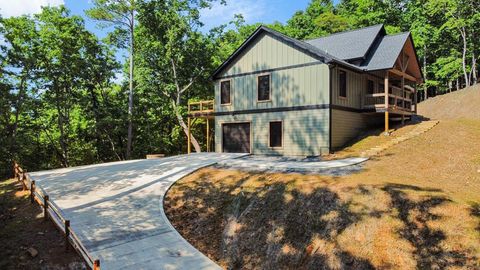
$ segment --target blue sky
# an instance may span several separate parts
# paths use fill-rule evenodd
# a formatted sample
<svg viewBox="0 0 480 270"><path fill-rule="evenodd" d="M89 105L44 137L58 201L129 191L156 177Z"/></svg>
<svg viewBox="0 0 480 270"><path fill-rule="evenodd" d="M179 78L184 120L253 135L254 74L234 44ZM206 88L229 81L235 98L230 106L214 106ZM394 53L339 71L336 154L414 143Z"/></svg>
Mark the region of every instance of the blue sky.
<svg viewBox="0 0 480 270"><path fill-rule="evenodd" d="M212 8L201 12L202 17L202 21L205 25L203 30L208 30L216 26L229 22L233 19L235 14L242 14L248 24L257 22L270 23L277 21L284 23L298 10L303 10L307 7L311 0L227 0L227 5L214 4ZM83 10L89 9L92 5L90 0L0 0L0 13L3 17L16 16L27 14L32 14L40 12L40 7L48 5L57 6L63 4L70 10L72 14L82 16L85 20L86 28L94 33L100 38L104 38L109 29L105 29L99 28L96 22L86 17ZM125 51L119 51L116 58L121 61L127 56ZM116 79L121 80L123 75L118 74Z"/></svg>
<svg viewBox="0 0 480 270"><path fill-rule="evenodd" d="M205 25L204 30L208 30L216 26L227 23L233 19L235 14L242 14L248 24L257 22L270 23L277 21L284 23L298 10L304 10L308 5L311 0L227 0L227 5L214 4L212 8L208 10L202 10L202 21ZM83 10L89 9L92 5L90 0L0 0L0 13L3 17L16 16L24 14L31 14L39 12L41 6L51 5L55 6L63 4L74 14L84 17L87 29L93 32L100 38L105 38L107 29L102 29L98 27L96 22L86 17ZM122 53L116 57L122 58Z"/></svg>
<svg viewBox="0 0 480 270"><path fill-rule="evenodd" d="M235 14L242 14L247 23L263 22L264 23L271 23L275 21L286 22L296 11L305 9L308 4L311 0L227 0L227 5L214 4L212 9L202 11L202 20L205 25L204 30L226 23L232 20ZM40 6L51 5L55 6L63 4L71 10L73 14L85 17L84 10L89 9L92 5L90 0L0 0L0 14L5 17L36 13L40 11ZM99 29L94 21L85 18L86 26L89 30L94 32L101 38L105 36L105 30Z"/></svg>

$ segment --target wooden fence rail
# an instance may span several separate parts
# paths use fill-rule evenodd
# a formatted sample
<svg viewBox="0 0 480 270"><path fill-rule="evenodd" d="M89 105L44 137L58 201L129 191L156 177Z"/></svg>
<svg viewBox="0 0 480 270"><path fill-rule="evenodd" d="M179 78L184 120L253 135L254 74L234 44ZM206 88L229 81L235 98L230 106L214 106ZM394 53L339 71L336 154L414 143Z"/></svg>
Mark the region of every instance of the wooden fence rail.
<svg viewBox="0 0 480 270"><path fill-rule="evenodd" d="M90 268L94 270L100 270L100 259L94 259L88 252L81 242L79 238L70 226L70 220L65 219L61 210L55 203L51 201L48 195L41 187L37 186L35 181L31 179L26 170L21 168L18 163L14 162L14 177L21 183L24 190L30 190L30 199L32 204L35 202L42 207L45 219L50 218L57 229L62 232L65 238L65 249L68 251L70 244L85 261Z"/></svg>

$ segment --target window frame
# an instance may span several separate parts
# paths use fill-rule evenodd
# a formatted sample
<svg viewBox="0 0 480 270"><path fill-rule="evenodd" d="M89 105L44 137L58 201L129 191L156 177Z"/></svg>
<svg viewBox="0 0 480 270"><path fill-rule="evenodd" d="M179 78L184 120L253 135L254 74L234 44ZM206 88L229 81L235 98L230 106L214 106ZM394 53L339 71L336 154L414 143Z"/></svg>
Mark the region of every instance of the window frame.
<svg viewBox="0 0 480 270"><path fill-rule="evenodd" d="M228 106L232 105L232 101L233 97L232 92L232 79L223 79L225 80L220 80L219 85L220 103L221 106ZM230 102L228 103L222 103L222 83L228 81L230 83L229 96L230 96L229 99Z"/></svg>
<svg viewBox="0 0 480 270"><path fill-rule="evenodd" d="M269 123L268 136L268 147L271 149L283 149L284 147L284 129L283 120L271 120L267 123ZM281 128L280 132L281 140L280 139L281 146L272 146L271 143L271 136L272 138L271 129L271 124L273 123L279 123L281 124Z"/></svg>
<svg viewBox="0 0 480 270"><path fill-rule="evenodd" d="M257 103L270 102L272 101L272 74L270 73L261 73L256 76L256 77L257 99ZM269 98L266 100L259 100L259 89L260 91L259 84L259 78L265 76L269 76Z"/></svg>
<svg viewBox="0 0 480 270"><path fill-rule="evenodd" d="M340 69L338 73L338 97L341 99L347 99L348 95L348 80L347 71L342 69ZM345 96L342 96L341 93L342 87L340 78L342 73L345 75Z"/></svg>

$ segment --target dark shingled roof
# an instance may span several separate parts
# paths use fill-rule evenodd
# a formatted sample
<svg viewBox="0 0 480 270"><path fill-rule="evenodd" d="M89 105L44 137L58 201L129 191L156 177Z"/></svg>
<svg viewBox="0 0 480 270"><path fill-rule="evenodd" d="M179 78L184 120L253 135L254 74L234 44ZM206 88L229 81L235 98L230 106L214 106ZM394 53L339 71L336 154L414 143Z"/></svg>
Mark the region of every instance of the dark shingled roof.
<svg viewBox="0 0 480 270"><path fill-rule="evenodd" d="M395 64L395 62L402 50L402 49L410 35L410 32L400 33L401 34L389 35L383 36L372 48L372 52L368 56L366 60L360 65L361 68L370 71L379 70L392 68Z"/></svg>
<svg viewBox="0 0 480 270"><path fill-rule="evenodd" d="M218 67L211 77L215 78L247 47L249 43L257 37L261 33L268 33L303 52L308 54L322 62L329 64L334 63L347 68L357 71L364 72L390 69L394 67L395 63L410 35L408 32L392 35L387 35L384 26L380 24L355 30L338 33L316 39L305 41L301 41L290 37L264 26L260 26L220 67Z"/></svg>
<svg viewBox="0 0 480 270"><path fill-rule="evenodd" d="M385 33L384 27L381 24L350 31L342 32L319 38L311 40L307 40L306 42L318 48L343 60L364 59L368 53L378 36Z"/></svg>

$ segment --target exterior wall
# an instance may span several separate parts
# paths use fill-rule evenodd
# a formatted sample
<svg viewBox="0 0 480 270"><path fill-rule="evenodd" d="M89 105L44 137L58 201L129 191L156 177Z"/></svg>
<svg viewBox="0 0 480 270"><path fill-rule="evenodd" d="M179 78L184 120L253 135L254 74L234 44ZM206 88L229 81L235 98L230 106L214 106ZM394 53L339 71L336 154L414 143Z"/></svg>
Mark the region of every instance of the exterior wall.
<svg viewBox="0 0 480 270"><path fill-rule="evenodd" d="M329 109L314 109L312 110L291 111L279 112L267 112L251 114L244 114L217 116L215 120L215 136L216 152L222 152L222 129L221 125L224 123L245 122L250 122L252 154L275 155L298 156L315 156L328 153L329 149ZM282 148L269 148L269 121L279 121L281 120L283 124L283 144Z"/></svg>
<svg viewBox="0 0 480 270"><path fill-rule="evenodd" d="M345 107L358 109L362 109L364 96L366 95L367 91L367 80L374 80L375 90L377 90L379 84L384 82L383 79L367 74L358 73L342 68L336 67L332 69L332 104L335 105ZM339 70L345 71L347 76L347 97L345 98L339 96Z"/></svg>
<svg viewBox="0 0 480 270"><path fill-rule="evenodd" d="M220 76L221 78L215 81L215 112L237 111L255 109L260 109L325 104L329 104L329 66L321 62L270 35L264 34L255 40L249 48ZM257 77L266 70L271 70L271 101L265 102L257 102ZM224 80L231 80L231 97L232 105L220 105L220 83Z"/></svg>
<svg viewBox="0 0 480 270"><path fill-rule="evenodd" d="M250 45L246 48L242 54L237 57L236 61L232 62L219 77L260 71L268 69L272 69L286 66L302 64L319 61L314 58L285 43L274 36L269 34L263 33L259 37L252 41Z"/></svg>
<svg viewBox="0 0 480 270"><path fill-rule="evenodd" d="M251 148L253 154L300 156L313 156L328 153L329 149L329 106L330 82L329 67L325 64L289 44L282 41L268 34L264 34L256 39L219 77L215 82L215 111L220 114L215 117L215 145L217 153L222 151L222 123L251 122ZM257 76L262 75L268 70L271 75L271 100L266 102L257 102ZM283 120L283 148L269 148L269 122ZM227 79L231 81L231 105L220 105L220 82ZM291 108L293 107L315 105L308 108ZM246 111L255 109L255 113Z"/></svg>
<svg viewBox="0 0 480 270"><path fill-rule="evenodd" d="M332 109L332 148L336 149L340 148L360 134L367 126L367 117L361 113Z"/></svg>

